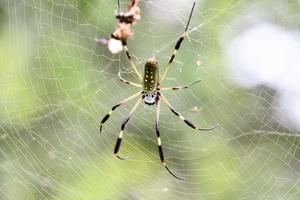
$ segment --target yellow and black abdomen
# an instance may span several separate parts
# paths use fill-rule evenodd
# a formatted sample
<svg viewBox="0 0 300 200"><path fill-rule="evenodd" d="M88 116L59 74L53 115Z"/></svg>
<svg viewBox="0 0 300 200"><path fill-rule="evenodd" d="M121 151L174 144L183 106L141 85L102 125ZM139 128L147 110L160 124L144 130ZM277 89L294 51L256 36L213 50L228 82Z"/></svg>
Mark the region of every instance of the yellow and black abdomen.
<svg viewBox="0 0 300 200"><path fill-rule="evenodd" d="M151 93L157 90L158 81L159 77L159 66L157 61L155 58L151 58L146 62L145 67L143 82L144 92L149 93Z"/></svg>

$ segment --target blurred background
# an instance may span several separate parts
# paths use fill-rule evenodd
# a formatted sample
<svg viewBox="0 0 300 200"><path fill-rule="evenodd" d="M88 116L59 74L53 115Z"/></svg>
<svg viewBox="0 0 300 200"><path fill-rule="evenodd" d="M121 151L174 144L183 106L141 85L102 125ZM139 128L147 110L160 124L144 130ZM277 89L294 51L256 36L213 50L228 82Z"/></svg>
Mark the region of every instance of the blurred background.
<svg viewBox="0 0 300 200"><path fill-rule="evenodd" d="M154 128L155 116L155 106L141 105L126 127L121 155L131 155L128 161L117 160L112 152L119 132L121 123L133 107L134 101L130 102L117 110L105 125L103 133L99 133L100 120L117 102L128 97L139 90L119 82L116 72L121 71L124 78L138 82L124 54L112 55L106 47L96 44L94 39L106 37L115 29L116 22L114 16L117 1L99 0L0 0L0 200L62 199L66 200L127 199L203 199L207 200L258 199L300 199L300 142L299 138L300 120L300 40L299 25L300 1L296 0L222 0L197 0L188 35L179 52L163 86L185 85L201 78L201 83L182 91L168 91L164 93L176 110L199 126L207 128L219 122L220 128L210 132L198 132L189 128L162 104L161 113L161 137L169 169L185 180L177 180L168 173L160 163L157 148ZM184 29L193 0L141 0L140 4L142 19L132 28L136 35L127 42L135 61L141 71L147 59L154 54L158 59L162 70L170 57L176 41ZM121 0L121 7L125 11L130 0Z"/></svg>

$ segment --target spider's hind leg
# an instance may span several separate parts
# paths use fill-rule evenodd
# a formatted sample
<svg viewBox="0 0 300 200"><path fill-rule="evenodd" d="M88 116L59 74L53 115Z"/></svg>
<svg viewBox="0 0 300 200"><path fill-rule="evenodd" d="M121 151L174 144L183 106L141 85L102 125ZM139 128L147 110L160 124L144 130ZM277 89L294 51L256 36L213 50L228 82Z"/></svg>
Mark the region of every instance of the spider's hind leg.
<svg viewBox="0 0 300 200"><path fill-rule="evenodd" d="M174 60L178 50L179 50L180 47L183 41L187 34L187 32L192 15L195 7L195 1L194 1L189 17L185 30L178 40L176 44L172 54L167 65L166 64L166 68L160 80L160 84L163 81L170 67Z"/></svg>
<svg viewBox="0 0 300 200"><path fill-rule="evenodd" d="M122 44L127 58L134 70L139 79L142 80L142 76L138 70L132 59L132 57L128 49L127 43L126 40L122 40Z"/></svg>
<svg viewBox="0 0 300 200"><path fill-rule="evenodd" d="M176 90L180 90L187 89L192 86L200 82L201 82L201 80L197 80L199 81L196 81L188 85L182 86L172 87L160 88L161 91Z"/></svg>
<svg viewBox="0 0 300 200"><path fill-rule="evenodd" d="M120 81L125 83L125 84L137 87L142 88L142 85L129 81L126 80L122 78L121 74L122 73L118 72L119 79Z"/></svg>

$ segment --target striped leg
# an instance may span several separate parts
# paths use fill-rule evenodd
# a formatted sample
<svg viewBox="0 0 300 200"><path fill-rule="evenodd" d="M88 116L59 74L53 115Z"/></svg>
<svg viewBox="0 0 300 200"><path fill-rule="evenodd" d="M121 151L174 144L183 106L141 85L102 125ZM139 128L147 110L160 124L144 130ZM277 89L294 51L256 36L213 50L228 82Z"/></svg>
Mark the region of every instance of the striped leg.
<svg viewBox="0 0 300 200"><path fill-rule="evenodd" d="M142 88L142 85L128 81L124 79L121 77L121 73L119 71L118 74L120 81L121 81L129 85L131 85L137 87Z"/></svg>
<svg viewBox="0 0 300 200"><path fill-rule="evenodd" d="M140 80L142 80L142 77L140 73L137 69L135 65L129 52L126 40L123 40L122 42L123 48L124 46L125 53L130 63L134 69Z"/></svg>
<svg viewBox="0 0 300 200"><path fill-rule="evenodd" d="M175 90L179 90L186 89L202 81L200 80L197 81L191 84L184 86L172 87L164 88L160 88L161 91Z"/></svg>
<svg viewBox="0 0 300 200"><path fill-rule="evenodd" d="M124 131L125 128L129 120L135 111L138 107L142 99L143 98L140 98L135 105L127 117L126 117L121 126L121 130L114 149L114 153L117 157L118 158L122 160L124 160L128 158L123 158L118 155L118 154L121 144Z"/></svg>
<svg viewBox="0 0 300 200"><path fill-rule="evenodd" d="M192 122L187 119L186 119L179 113L174 109L164 96L161 93L161 96L164 101L172 112L177 116L189 126L194 129L202 131L209 131L214 129L218 127L220 125L218 124L214 125L213 127L207 128L199 128L192 123Z"/></svg>
<svg viewBox="0 0 300 200"><path fill-rule="evenodd" d="M160 100L159 98L157 102L156 113L156 127L157 141L159 154L162 165L164 166L171 175L178 179L183 180L183 179L178 177L170 171L166 164L166 162L164 158L163 150L160 136L160 128L159 124L160 110Z"/></svg>
<svg viewBox="0 0 300 200"><path fill-rule="evenodd" d="M170 59L162 76L160 80L160 84L163 81L169 69L175 58L176 54L179 49L181 45L181 44L186 36L188 27L192 16L195 5L195 1L193 4L192 10L191 10L187 25L184 32L179 39L176 44L174 50Z"/></svg>
<svg viewBox="0 0 300 200"><path fill-rule="evenodd" d="M114 106L112 108L110 112L105 115L101 121L100 126L100 132L101 134L102 130L103 125L109 118L115 109L122 105L123 104L133 99L142 94L142 92L139 92L123 100Z"/></svg>

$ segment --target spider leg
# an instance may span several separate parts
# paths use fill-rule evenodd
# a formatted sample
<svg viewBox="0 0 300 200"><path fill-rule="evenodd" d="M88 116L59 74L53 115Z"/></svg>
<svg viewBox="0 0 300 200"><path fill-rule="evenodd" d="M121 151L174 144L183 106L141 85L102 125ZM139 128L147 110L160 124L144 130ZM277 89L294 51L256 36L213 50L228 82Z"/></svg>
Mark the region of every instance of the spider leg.
<svg viewBox="0 0 300 200"><path fill-rule="evenodd" d="M140 73L137 69L135 65L129 52L126 40L122 40L122 44L124 48L125 53L131 65L138 76L141 81L142 79L142 77Z"/></svg>
<svg viewBox="0 0 300 200"><path fill-rule="evenodd" d="M195 1L194 1L189 17L186 27L184 32L178 40L173 51L171 58L169 60L168 65L167 63L166 68L160 80L160 84L163 81L170 67L173 62L177 52L179 49L181 45L181 44L186 36L188 27L194 10L195 5Z"/></svg>
<svg viewBox="0 0 300 200"><path fill-rule="evenodd" d="M100 133L102 132L102 128L104 123L107 121L115 109L127 102L133 99L142 94L142 92L139 92L135 94L119 102L119 103L112 107L111 111L106 114L102 119L100 125Z"/></svg>
<svg viewBox="0 0 300 200"><path fill-rule="evenodd" d="M128 81L126 80L121 77L121 73L119 71L118 74L120 81L126 83L126 84L141 88L142 88L142 85Z"/></svg>
<svg viewBox="0 0 300 200"><path fill-rule="evenodd" d="M161 93L161 96L164 101L172 112L177 116L189 126L194 129L202 131L209 131L214 129L218 127L220 125L218 124L214 125L213 127L207 128L199 128L192 123L192 122L185 118L179 113L174 109L164 96Z"/></svg>
<svg viewBox="0 0 300 200"><path fill-rule="evenodd" d="M118 16L121 12L120 5L120 0L118 0L117 5L117 14Z"/></svg>
<svg viewBox="0 0 300 200"><path fill-rule="evenodd" d="M160 159L162 164L171 175L178 179L183 180L183 179L177 176L169 170L169 169L166 164L166 162L164 158L163 150L160 136L160 127L159 123L160 111L160 99L157 100L156 113L156 128L157 140L158 148Z"/></svg>
<svg viewBox="0 0 300 200"><path fill-rule="evenodd" d="M129 120L135 111L138 107L142 99L142 96L136 103L135 105L128 115L124 120L121 126L121 132L120 130L119 136L115 145L114 152L114 153L117 157L118 158L122 160L126 160L127 158L120 157L118 154L121 144L124 131L124 130L126 126L129 121Z"/></svg>
<svg viewBox="0 0 300 200"><path fill-rule="evenodd" d="M164 88L160 88L161 91L175 90L179 90L186 89L202 81L200 80L197 81L185 86L171 87Z"/></svg>

